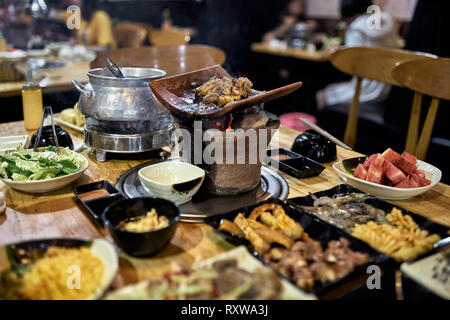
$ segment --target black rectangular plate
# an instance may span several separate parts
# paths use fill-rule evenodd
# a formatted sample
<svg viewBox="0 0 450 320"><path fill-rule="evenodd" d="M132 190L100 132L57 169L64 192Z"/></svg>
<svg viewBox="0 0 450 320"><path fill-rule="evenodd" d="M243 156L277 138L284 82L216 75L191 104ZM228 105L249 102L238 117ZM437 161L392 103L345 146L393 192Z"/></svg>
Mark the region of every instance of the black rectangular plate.
<svg viewBox="0 0 450 320"><path fill-rule="evenodd" d="M223 235L227 241L237 246L241 245L245 245L251 253L265 264L271 266L261 255L254 251L250 244L246 239L242 239L225 232L218 230L221 219L227 219L233 221L236 215L240 213L247 217L254 208L266 203L276 203L282 205L285 211L289 216L302 225L305 231L309 234L312 239L319 241L324 249L327 248L328 241L337 240L341 237L347 238L350 242L350 248L355 251L370 254L370 261L365 265L359 267L345 277L334 282L323 284L317 282L312 292L318 296L330 290L335 289L347 281L362 275L366 272L367 266L375 264L380 266L390 259L386 254L380 253L365 243L351 236L344 232L308 215L303 214L293 207L288 205L277 199L271 199L255 205L235 210L225 214L217 215L208 218L204 221L215 229L215 230ZM290 279L280 274L284 278L292 282Z"/></svg>
<svg viewBox="0 0 450 320"><path fill-rule="evenodd" d="M289 150L282 148L278 149L267 150L267 157L271 165L277 167L282 171L290 175L300 179L318 176L325 168L323 165L311 159L307 158ZM282 160L277 160L270 158L274 154L282 154L286 155L290 157L290 159Z"/></svg>
<svg viewBox="0 0 450 320"><path fill-rule="evenodd" d="M74 187L72 190L78 200L82 205L90 214L96 221L103 225L103 222L101 216L105 208L117 201L122 200L127 198L121 193L111 184L108 181L104 180ZM108 191L109 195L102 197L85 201L81 199L79 195L85 193L102 189Z"/></svg>
<svg viewBox="0 0 450 320"><path fill-rule="evenodd" d="M411 216L421 229L426 230L431 234L438 234L443 239L449 236L449 228L440 224L434 222L422 216L402 208L398 206L374 197L372 195L373 199L366 200L366 203L371 205L388 213L395 207L402 211L403 214L406 214ZM301 206L313 206L314 200L310 195L305 197L300 197L288 199L287 203L295 207L306 215L308 215L314 219L329 224L313 214L306 211L302 210ZM365 193L349 185L341 184L331 189L315 193L313 194L317 197L321 197L325 196L332 197L338 194L343 194L343 195L355 192L360 193ZM428 253L420 257L431 254L433 250ZM338 229L338 227L332 226ZM420 258L419 256L416 260Z"/></svg>

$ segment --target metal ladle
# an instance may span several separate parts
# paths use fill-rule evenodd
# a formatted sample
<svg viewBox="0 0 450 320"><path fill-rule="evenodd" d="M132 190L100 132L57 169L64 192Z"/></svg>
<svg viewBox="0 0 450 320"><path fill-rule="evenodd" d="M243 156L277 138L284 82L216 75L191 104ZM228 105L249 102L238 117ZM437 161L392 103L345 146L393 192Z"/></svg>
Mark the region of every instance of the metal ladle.
<svg viewBox="0 0 450 320"><path fill-rule="evenodd" d="M108 58L107 57L106 64L108 68L113 74L115 76L118 78L125 78L124 74L121 71L117 64L110 59Z"/></svg>

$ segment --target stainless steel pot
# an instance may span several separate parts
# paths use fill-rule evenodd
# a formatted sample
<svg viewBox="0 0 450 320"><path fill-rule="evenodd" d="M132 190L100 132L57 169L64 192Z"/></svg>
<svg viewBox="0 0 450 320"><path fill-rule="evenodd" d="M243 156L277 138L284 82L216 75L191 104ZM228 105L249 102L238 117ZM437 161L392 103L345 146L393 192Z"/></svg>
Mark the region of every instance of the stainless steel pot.
<svg viewBox="0 0 450 320"><path fill-rule="evenodd" d="M79 101L79 109L85 116L100 120L126 121L153 120L163 117L171 118L168 110L161 105L154 96L149 86L149 81L161 78L167 74L162 70L150 68L121 68L125 78L117 78L110 72L108 68L100 68L91 70L87 73L90 82L84 86L74 79L73 84L77 90L81 93Z"/></svg>

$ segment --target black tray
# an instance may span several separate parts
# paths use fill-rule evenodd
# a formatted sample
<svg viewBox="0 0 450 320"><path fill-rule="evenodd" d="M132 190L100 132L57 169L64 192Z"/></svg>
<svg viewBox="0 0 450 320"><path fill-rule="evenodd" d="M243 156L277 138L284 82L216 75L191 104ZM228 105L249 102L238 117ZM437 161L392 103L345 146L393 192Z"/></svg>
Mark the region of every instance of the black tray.
<svg viewBox="0 0 450 320"><path fill-rule="evenodd" d="M246 239L242 239L225 232L218 230L219 224L221 219L226 219L233 221L236 215L240 213L247 217L255 207L267 203L275 203L281 205L289 216L302 225L305 231L309 234L311 238L320 242L325 249L329 241L333 240L337 240L342 236L350 241L350 248L355 251L366 253L370 254L370 261L366 264L357 268L342 279L332 282L324 284L317 282L312 292L317 295L321 295L328 291L333 290L350 280L366 274L366 270L369 265L374 265L385 266L385 262L389 260L389 256L377 251L365 243L351 236L344 232L308 215L303 214L293 207L288 205L277 199L270 199L255 205L232 211L228 213L214 216L208 218L204 221L215 229L215 230L223 235L227 241L237 246L241 245L245 245L253 255L262 261L266 265L271 266L262 256L252 249L251 245ZM281 274L275 269L278 274L284 278L292 282L289 278ZM343 295L348 292L341 292L340 295Z"/></svg>
<svg viewBox="0 0 450 320"><path fill-rule="evenodd" d="M97 222L103 225L102 214L105 208L115 202L121 200L126 199L126 197L121 193L111 184L108 181L104 180L74 187L72 190L78 200L82 205ZM89 200L82 200L79 195L84 193L104 189L110 194L107 196L101 197Z"/></svg>
<svg viewBox="0 0 450 320"><path fill-rule="evenodd" d="M322 164L291 151L286 149L280 148L280 149L267 150L267 159L273 167L278 167L282 171L290 175L300 179L318 176L325 168ZM271 158L272 155L277 155L277 154L290 156L290 159L278 160Z"/></svg>
<svg viewBox="0 0 450 320"><path fill-rule="evenodd" d="M421 229L426 230L431 234L438 234L443 239L449 237L449 228L447 227L432 221L422 216L402 208L398 206L374 197L373 195L372 198L365 201L366 203L371 205L388 213L395 207L402 211L403 214L406 214L411 216ZM295 207L303 213L318 221L320 221L341 230L339 227L329 224L313 214L302 209L301 206L313 206L314 200L310 195L305 197L298 197L287 200L287 203ZM333 197L334 195L343 194L343 195L355 192L360 193L365 193L349 185L343 184L331 189L315 193L313 194L317 197L321 197L324 196ZM415 259L416 260L426 255L432 254L433 250Z"/></svg>

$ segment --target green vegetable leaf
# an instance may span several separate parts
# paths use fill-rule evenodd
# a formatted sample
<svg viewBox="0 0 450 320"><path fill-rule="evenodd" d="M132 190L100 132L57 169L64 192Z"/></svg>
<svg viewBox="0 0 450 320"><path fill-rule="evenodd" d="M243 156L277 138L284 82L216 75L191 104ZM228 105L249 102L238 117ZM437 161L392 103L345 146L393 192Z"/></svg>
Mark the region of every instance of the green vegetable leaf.
<svg viewBox="0 0 450 320"><path fill-rule="evenodd" d="M56 146L46 146L44 150L46 151L57 152L58 150Z"/></svg>

